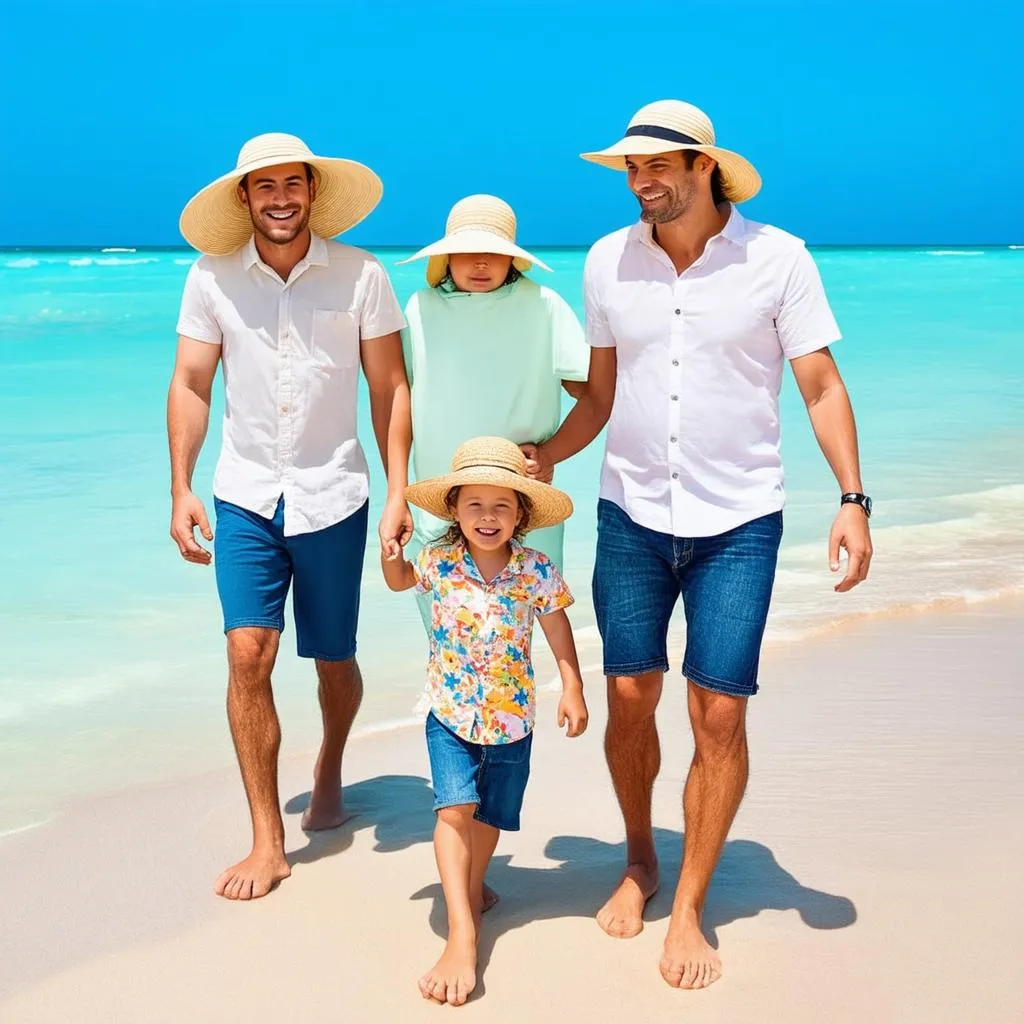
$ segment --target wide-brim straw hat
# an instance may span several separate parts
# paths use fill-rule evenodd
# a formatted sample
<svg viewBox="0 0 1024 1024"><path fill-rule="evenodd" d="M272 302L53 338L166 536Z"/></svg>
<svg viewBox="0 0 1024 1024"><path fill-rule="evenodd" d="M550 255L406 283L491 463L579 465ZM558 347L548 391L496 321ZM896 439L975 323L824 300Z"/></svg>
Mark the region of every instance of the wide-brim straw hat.
<svg viewBox="0 0 1024 1024"><path fill-rule="evenodd" d="M573 513L573 504L568 495L548 484L529 478L526 474L526 460L520 448L512 442L500 437L478 437L461 444L453 457L449 474L415 483L406 488L405 496L409 502L441 519L454 521L454 517L447 504L447 496L453 488L472 484L502 487L517 491L529 499L531 507L528 525L530 531L556 525L566 520Z"/></svg>
<svg viewBox="0 0 1024 1024"><path fill-rule="evenodd" d="M213 255L227 255L239 249L254 233L249 211L239 197L238 186L245 175L268 167L297 162L309 164L313 169L317 192L311 206L309 225L312 232L324 238L333 238L357 224L370 214L380 201L384 185L374 172L362 164L348 159L324 157L314 154L301 139L285 133L269 133L255 137L244 144L239 153L235 169L200 190L185 206L179 224L181 234L198 251Z"/></svg>
<svg viewBox="0 0 1024 1024"><path fill-rule="evenodd" d="M606 149L580 154L583 159L615 169L626 170L626 157L636 155L651 155L673 151L692 150L705 153L716 160L720 169L724 194L730 202L738 203L754 197L761 188L761 177L749 160L734 152L716 145L714 127L707 115L694 105L677 100L660 100L644 106L631 119L623 138Z"/></svg>
<svg viewBox="0 0 1024 1024"><path fill-rule="evenodd" d="M513 257L513 266L521 272L528 272L533 264L545 270L551 269L535 256L516 244L516 216L510 205L495 196L480 194L463 198L452 207L446 223L445 236L398 263L403 264L424 258L428 259L426 273L427 283L432 287L443 281L448 269L449 255L455 253L494 253Z"/></svg>

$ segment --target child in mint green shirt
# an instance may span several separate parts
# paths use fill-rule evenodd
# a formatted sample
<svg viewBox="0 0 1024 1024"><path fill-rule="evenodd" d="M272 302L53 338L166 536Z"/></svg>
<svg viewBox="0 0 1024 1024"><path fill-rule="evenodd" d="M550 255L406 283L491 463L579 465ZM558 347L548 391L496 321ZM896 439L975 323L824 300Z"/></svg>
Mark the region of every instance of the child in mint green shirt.
<svg viewBox="0 0 1024 1024"><path fill-rule="evenodd" d="M418 481L445 474L454 450L469 436L500 436L519 444L547 441L560 425L562 391L579 398L589 371L589 351L581 326L570 306L556 293L523 275L533 265L548 269L541 261L515 244L516 219L513 210L499 198L481 195L464 198L451 209L444 238L410 257L410 261L427 257L427 288L414 293L407 305L403 346L412 395L413 471ZM563 565L563 525L530 533L525 543L548 556L560 570ZM411 554L445 534L449 523L417 510ZM429 623L429 602L420 602L425 626Z"/></svg>

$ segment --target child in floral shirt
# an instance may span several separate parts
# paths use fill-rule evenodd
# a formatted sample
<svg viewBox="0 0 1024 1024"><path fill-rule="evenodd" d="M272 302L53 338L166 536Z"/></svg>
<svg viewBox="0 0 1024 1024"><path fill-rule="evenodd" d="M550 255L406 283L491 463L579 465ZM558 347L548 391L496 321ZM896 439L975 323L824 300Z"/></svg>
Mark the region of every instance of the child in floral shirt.
<svg viewBox="0 0 1024 1024"><path fill-rule="evenodd" d="M418 983L423 997L455 1005L464 1003L474 988L480 915L484 909L484 876L501 830L517 830L529 769L536 700L531 654L533 620L537 616L559 666L563 690L556 717L571 738L584 733L588 716L573 635L565 610L574 600L555 566L543 553L524 547L518 539L528 530L563 522L572 513L572 501L555 487L527 478L525 460L518 446L501 438L477 438L458 448L449 475L413 484L407 491L408 501L454 524L446 537L421 551L414 564L405 560L396 541L381 553L387 586L396 591L412 589L431 596L431 646L428 674L429 712L426 729L437 816L434 845L448 911L449 939L441 959Z"/></svg>

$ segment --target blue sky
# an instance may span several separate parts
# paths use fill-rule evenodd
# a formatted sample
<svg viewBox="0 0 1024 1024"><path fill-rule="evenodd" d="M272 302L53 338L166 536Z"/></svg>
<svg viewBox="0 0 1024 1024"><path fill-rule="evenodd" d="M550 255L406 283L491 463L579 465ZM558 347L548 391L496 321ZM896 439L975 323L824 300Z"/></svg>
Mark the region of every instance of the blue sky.
<svg viewBox="0 0 1024 1024"><path fill-rule="evenodd" d="M0 0L0 34L6 38L0 70L0 161L9 182L0 245L181 244L176 218L192 192L233 166L241 142L262 131L294 131L319 152L363 160L383 177L386 195L374 215L346 238L360 245L421 244L439 235L450 203L469 192L490 191L510 200L520 217L520 238L529 244L582 244L634 218L636 209L620 175L578 160L578 152L614 142L636 108L653 99L677 97L702 105L715 121L719 143L747 154L763 174L765 189L744 211L795 232L813 243L1024 243L1024 145L1020 56L1024 4L1005 2L766 0L628 2L537 0L470 3L189 0L90 3Z"/></svg>

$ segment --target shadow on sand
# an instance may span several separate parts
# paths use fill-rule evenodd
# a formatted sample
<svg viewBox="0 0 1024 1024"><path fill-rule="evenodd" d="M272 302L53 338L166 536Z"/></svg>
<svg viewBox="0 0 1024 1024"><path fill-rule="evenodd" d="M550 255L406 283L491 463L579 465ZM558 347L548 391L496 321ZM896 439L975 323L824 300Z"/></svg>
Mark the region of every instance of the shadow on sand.
<svg viewBox="0 0 1024 1024"><path fill-rule="evenodd" d="M567 917L593 918L619 878L625 856L625 846L582 836L557 836L548 841L544 853L555 865L547 869L512 865L510 856L495 856L486 880L501 896L501 902L487 917L481 940L480 972L482 976L497 941L504 933L536 921ZM717 946L717 930L735 921L756 916L764 910L796 910L806 925L816 929L837 929L852 926L858 915L850 899L804 886L778 863L769 847L743 838L727 842L709 891L703 926L711 944ZM293 864L308 863L348 849L356 832L373 828L377 852L393 852L431 841L434 821L431 788L426 778L403 776L380 776L345 788L345 801L352 818L332 833L310 834L307 846L288 855ZM681 832L656 828L655 839L662 867L663 887L647 907L646 921L667 919L672 899L672 882L678 871L683 846ZM447 934L446 914L440 883L431 884L411 895L414 900L432 899L430 925L439 938ZM308 804L308 792L289 800L285 811L298 815Z"/></svg>

